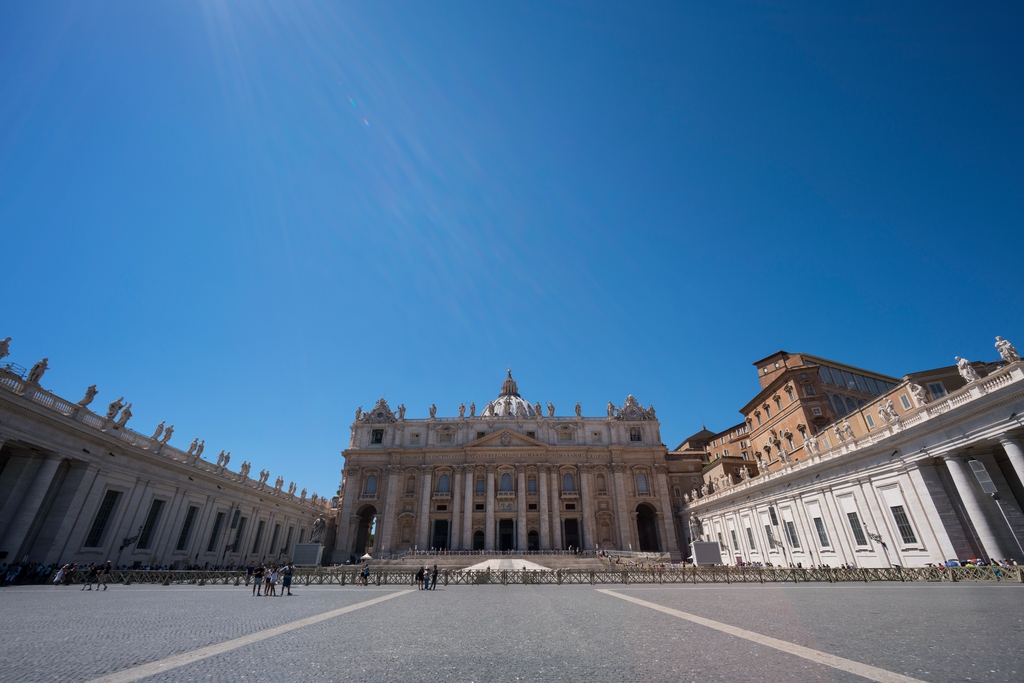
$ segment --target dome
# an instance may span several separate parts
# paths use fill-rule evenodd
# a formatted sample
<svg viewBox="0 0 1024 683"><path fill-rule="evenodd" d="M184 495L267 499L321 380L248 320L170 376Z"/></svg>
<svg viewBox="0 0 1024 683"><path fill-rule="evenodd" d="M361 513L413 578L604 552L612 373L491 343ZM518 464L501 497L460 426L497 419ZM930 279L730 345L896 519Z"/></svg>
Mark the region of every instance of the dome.
<svg viewBox="0 0 1024 683"><path fill-rule="evenodd" d="M503 382L500 394L498 398L488 403L481 413L480 417L496 417L519 418L538 417L538 411L528 402L519 395L516 383L511 374L510 368L507 377Z"/></svg>

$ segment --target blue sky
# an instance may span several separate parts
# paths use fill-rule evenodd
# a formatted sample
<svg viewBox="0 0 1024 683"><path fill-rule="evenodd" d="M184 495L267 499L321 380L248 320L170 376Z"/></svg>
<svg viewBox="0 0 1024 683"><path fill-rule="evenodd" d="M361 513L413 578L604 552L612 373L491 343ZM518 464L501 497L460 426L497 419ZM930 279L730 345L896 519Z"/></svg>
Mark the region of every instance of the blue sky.
<svg viewBox="0 0 1024 683"><path fill-rule="evenodd" d="M13 336L11 360L26 366L49 356L44 386L73 400L96 382L101 406L122 395L134 403L131 426L146 432L162 419L175 424L177 446L201 436L208 446L328 496L336 489L353 411L383 396L421 418L434 402L442 415L494 398L510 365L525 398L597 415L630 393L656 407L670 448L701 426L728 427L758 386L752 362L781 348L817 354L894 375L951 363L954 354L993 360L996 333L1024 345L1022 248L1024 52L1020 3L737 3L209 2L11 2L0 5L0 233L4 250L2 336Z"/></svg>

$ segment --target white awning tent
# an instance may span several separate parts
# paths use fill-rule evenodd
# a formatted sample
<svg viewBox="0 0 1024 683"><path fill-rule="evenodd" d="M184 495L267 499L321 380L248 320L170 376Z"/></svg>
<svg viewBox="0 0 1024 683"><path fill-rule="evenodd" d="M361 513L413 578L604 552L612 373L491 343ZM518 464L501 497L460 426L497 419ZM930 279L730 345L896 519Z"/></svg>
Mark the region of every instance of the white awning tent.
<svg viewBox="0 0 1024 683"><path fill-rule="evenodd" d="M363 560L370 560L373 558L372 557L369 553L362 555L360 559Z"/></svg>

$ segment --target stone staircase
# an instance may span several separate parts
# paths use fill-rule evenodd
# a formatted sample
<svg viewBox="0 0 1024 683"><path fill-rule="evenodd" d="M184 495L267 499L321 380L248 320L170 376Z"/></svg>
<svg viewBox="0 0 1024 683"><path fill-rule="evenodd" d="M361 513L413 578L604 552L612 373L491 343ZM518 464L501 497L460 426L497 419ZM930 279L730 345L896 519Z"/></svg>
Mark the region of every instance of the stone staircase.
<svg viewBox="0 0 1024 683"><path fill-rule="evenodd" d="M552 569L565 569L602 571L608 568L607 561L592 556L516 554L450 555L425 555L415 554L392 560L373 560L369 562L371 568L383 568L394 569L407 568L414 571L421 565L432 566L437 563L439 570L451 570L464 569L491 559L525 560Z"/></svg>

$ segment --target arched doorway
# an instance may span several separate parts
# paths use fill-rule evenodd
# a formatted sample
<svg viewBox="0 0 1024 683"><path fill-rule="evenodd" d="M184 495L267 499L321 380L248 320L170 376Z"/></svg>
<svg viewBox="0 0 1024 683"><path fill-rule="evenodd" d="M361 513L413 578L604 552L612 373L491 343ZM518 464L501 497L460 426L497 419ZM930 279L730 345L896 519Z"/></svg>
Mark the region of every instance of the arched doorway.
<svg viewBox="0 0 1024 683"><path fill-rule="evenodd" d="M539 543L539 533L535 530L531 530L528 534L528 551L536 551L540 550Z"/></svg>
<svg viewBox="0 0 1024 683"><path fill-rule="evenodd" d="M636 509L637 517L636 515L639 549L643 552L660 552L657 530L656 513L652 507L646 504L640 504Z"/></svg>
<svg viewBox="0 0 1024 683"><path fill-rule="evenodd" d="M368 505L360 511L357 526L356 540L351 552L357 558L361 557L365 553L374 546L375 521L377 512L374 506Z"/></svg>
<svg viewBox="0 0 1024 683"><path fill-rule="evenodd" d="M485 550L485 535L483 531L478 530L473 533L473 550Z"/></svg>

